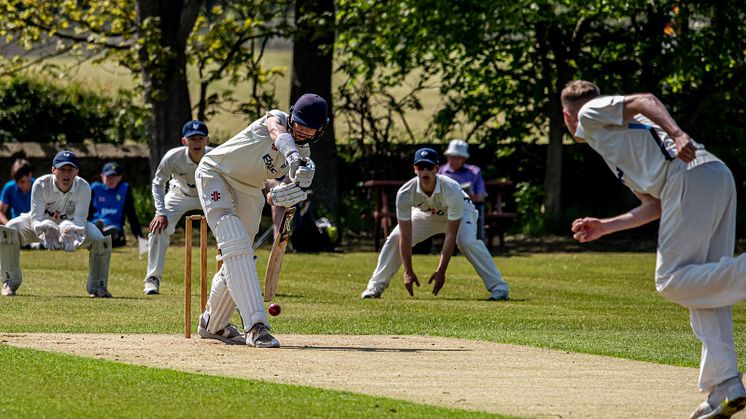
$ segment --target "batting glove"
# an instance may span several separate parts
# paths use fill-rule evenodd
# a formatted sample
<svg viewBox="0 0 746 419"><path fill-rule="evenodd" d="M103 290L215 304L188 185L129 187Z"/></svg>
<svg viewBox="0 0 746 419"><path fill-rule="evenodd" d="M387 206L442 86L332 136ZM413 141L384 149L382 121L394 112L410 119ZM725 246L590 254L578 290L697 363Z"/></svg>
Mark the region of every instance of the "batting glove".
<svg viewBox="0 0 746 419"><path fill-rule="evenodd" d="M40 243L46 248L52 250L57 250L61 249L60 236L60 231L57 224L50 220L45 220L38 223L34 226L34 230L39 239Z"/></svg>
<svg viewBox="0 0 746 419"><path fill-rule="evenodd" d="M269 192L273 205L287 207L291 207L307 199L307 193L301 189L296 183L290 183L277 186L269 190Z"/></svg>
<svg viewBox="0 0 746 419"><path fill-rule="evenodd" d="M302 188L306 188L310 187L314 177L315 173L315 164L310 158L303 160L304 164L299 166L295 172L294 176L289 176L292 181Z"/></svg>

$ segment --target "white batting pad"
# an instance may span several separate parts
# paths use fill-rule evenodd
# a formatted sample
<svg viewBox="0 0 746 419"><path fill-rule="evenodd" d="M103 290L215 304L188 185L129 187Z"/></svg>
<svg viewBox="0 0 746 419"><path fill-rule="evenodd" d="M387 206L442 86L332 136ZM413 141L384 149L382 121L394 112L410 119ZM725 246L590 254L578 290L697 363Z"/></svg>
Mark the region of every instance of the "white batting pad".
<svg viewBox="0 0 746 419"><path fill-rule="evenodd" d="M209 315L209 319L207 329L209 333L214 334L227 326L236 306L228 290L223 274L222 267L213 277L210 295L208 299L205 311Z"/></svg>
<svg viewBox="0 0 746 419"><path fill-rule="evenodd" d="M94 294L97 289L101 289L108 290L108 280L111 255L111 236L106 236L101 240L93 241L91 245L89 256L89 275L86 286L89 294Z"/></svg>
<svg viewBox="0 0 746 419"><path fill-rule="evenodd" d="M234 214L226 214L217 221L214 231L223 263L223 273L229 292L241 315L244 328L247 332L255 323L269 324L265 312L259 280L253 260L253 250L251 244L251 239L245 229L239 217Z"/></svg>
<svg viewBox="0 0 746 419"><path fill-rule="evenodd" d="M22 280L22 274L20 266L20 242L18 232L14 229L0 226L0 272L2 275L0 282L9 281L11 289L14 291L20 287Z"/></svg>

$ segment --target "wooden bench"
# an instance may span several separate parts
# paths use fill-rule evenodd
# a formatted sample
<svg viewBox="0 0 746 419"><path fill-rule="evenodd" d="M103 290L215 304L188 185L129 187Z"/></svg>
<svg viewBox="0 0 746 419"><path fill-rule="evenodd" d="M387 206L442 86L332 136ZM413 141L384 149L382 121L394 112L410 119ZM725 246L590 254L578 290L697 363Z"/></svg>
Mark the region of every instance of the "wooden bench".
<svg viewBox="0 0 746 419"><path fill-rule="evenodd" d="M488 194L485 200L485 208L484 210L486 243L489 250L493 249L495 236L499 237L499 244L500 248L504 248L505 244L505 231L513 219L517 218L517 213L513 209L512 197L514 192L514 186L512 181L508 180L490 180L485 182L485 186Z"/></svg>
<svg viewBox="0 0 746 419"><path fill-rule="evenodd" d="M504 247L505 241L504 236L505 230L512 220L517 217L517 213L508 210L510 206L509 202L513 192L513 182L508 180L491 180L485 182L488 195L485 201L485 231L487 247L492 250L495 236L499 238L499 247ZM374 251L380 250L383 241L390 233L396 223L395 198L398 190L408 179L406 180L369 180L364 182L362 186L372 189L375 196L375 209L373 213L374 225Z"/></svg>

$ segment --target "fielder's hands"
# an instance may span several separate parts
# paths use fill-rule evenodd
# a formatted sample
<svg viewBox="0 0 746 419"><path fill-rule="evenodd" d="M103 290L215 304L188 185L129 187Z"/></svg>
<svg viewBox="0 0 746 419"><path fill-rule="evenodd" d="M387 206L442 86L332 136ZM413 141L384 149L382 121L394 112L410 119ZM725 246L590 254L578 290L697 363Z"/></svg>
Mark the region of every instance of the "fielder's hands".
<svg viewBox="0 0 746 419"><path fill-rule="evenodd" d="M606 232L603 224L600 219L596 218L586 217L581 219L577 219L572 222L572 226L573 238L582 243L593 241L603 236Z"/></svg>
<svg viewBox="0 0 746 419"><path fill-rule="evenodd" d="M427 284L434 283L433 288L433 293L436 297L443 286L445 282L445 273L443 273L436 271L431 276Z"/></svg>
<svg viewBox="0 0 746 419"><path fill-rule="evenodd" d="M45 220L35 225L34 230L39 239L40 243L46 248L50 250L58 250L62 248L60 241L60 231L57 224L50 220Z"/></svg>
<svg viewBox="0 0 746 419"><path fill-rule="evenodd" d="M307 193L301 189L298 184L293 183L288 184L284 184L271 188L268 194L271 201L271 204L276 206L291 207L307 199Z"/></svg>
<svg viewBox="0 0 746 419"><path fill-rule="evenodd" d="M674 136L673 140L674 139L677 151L677 158L678 158L687 163L691 162L695 157L697 148L692 141L688 134L682 131L679 135Z"/></svg>
<svg viewBox="0 0 746 419"><path fill-rule="evenodd" d="M404 275L404 285L408 292L410 296L414 296L413 291L413 284L416 284L418 288L419 286L420 288L420 284L416 274L413 272L409 273L405 272Z"/></svg>
<svg viewBox="0 0 746 419"><path fill-rule="evenodd" d="M60 239L61 247L67 252L72 252L82 245L85 239L85 227L75 225L73 222L67 220L60 223Z"/></svg>
<svg viewBox="0 0 746 419"><path fill-rule="evenodd" d="M293 151L288 155L286 159L289 169L288 177L292 182L297 184L302 188L307 188L311 185L315 172L315 163L309 158L303 159L297 151Z"/></svg>
<svg viewBox="0 0 746 419"><path fill-rule="evenodd" d="M164 215L156 215L151 221L149 225L150 232L157 234L165 230L168 226L168 218Z"/></svg>

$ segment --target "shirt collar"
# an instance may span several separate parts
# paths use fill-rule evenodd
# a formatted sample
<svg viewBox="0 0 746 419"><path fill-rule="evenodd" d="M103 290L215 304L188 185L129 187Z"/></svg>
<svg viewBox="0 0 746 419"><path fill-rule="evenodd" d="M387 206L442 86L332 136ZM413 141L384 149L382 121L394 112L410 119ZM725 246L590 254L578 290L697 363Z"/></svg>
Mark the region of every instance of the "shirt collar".
<svg viewBox="0 0 746 419"><path fill-rule="evenodd" d="M431 196L437 194L435 193L440 193L441 189L441 185L440 176L436 174L435 177L436 181L434 190ZM420 178L417 178L416 185L416 192L417 192L423 195L427 196L427 194L423 192L420 186L419 179Z"/></svg>

